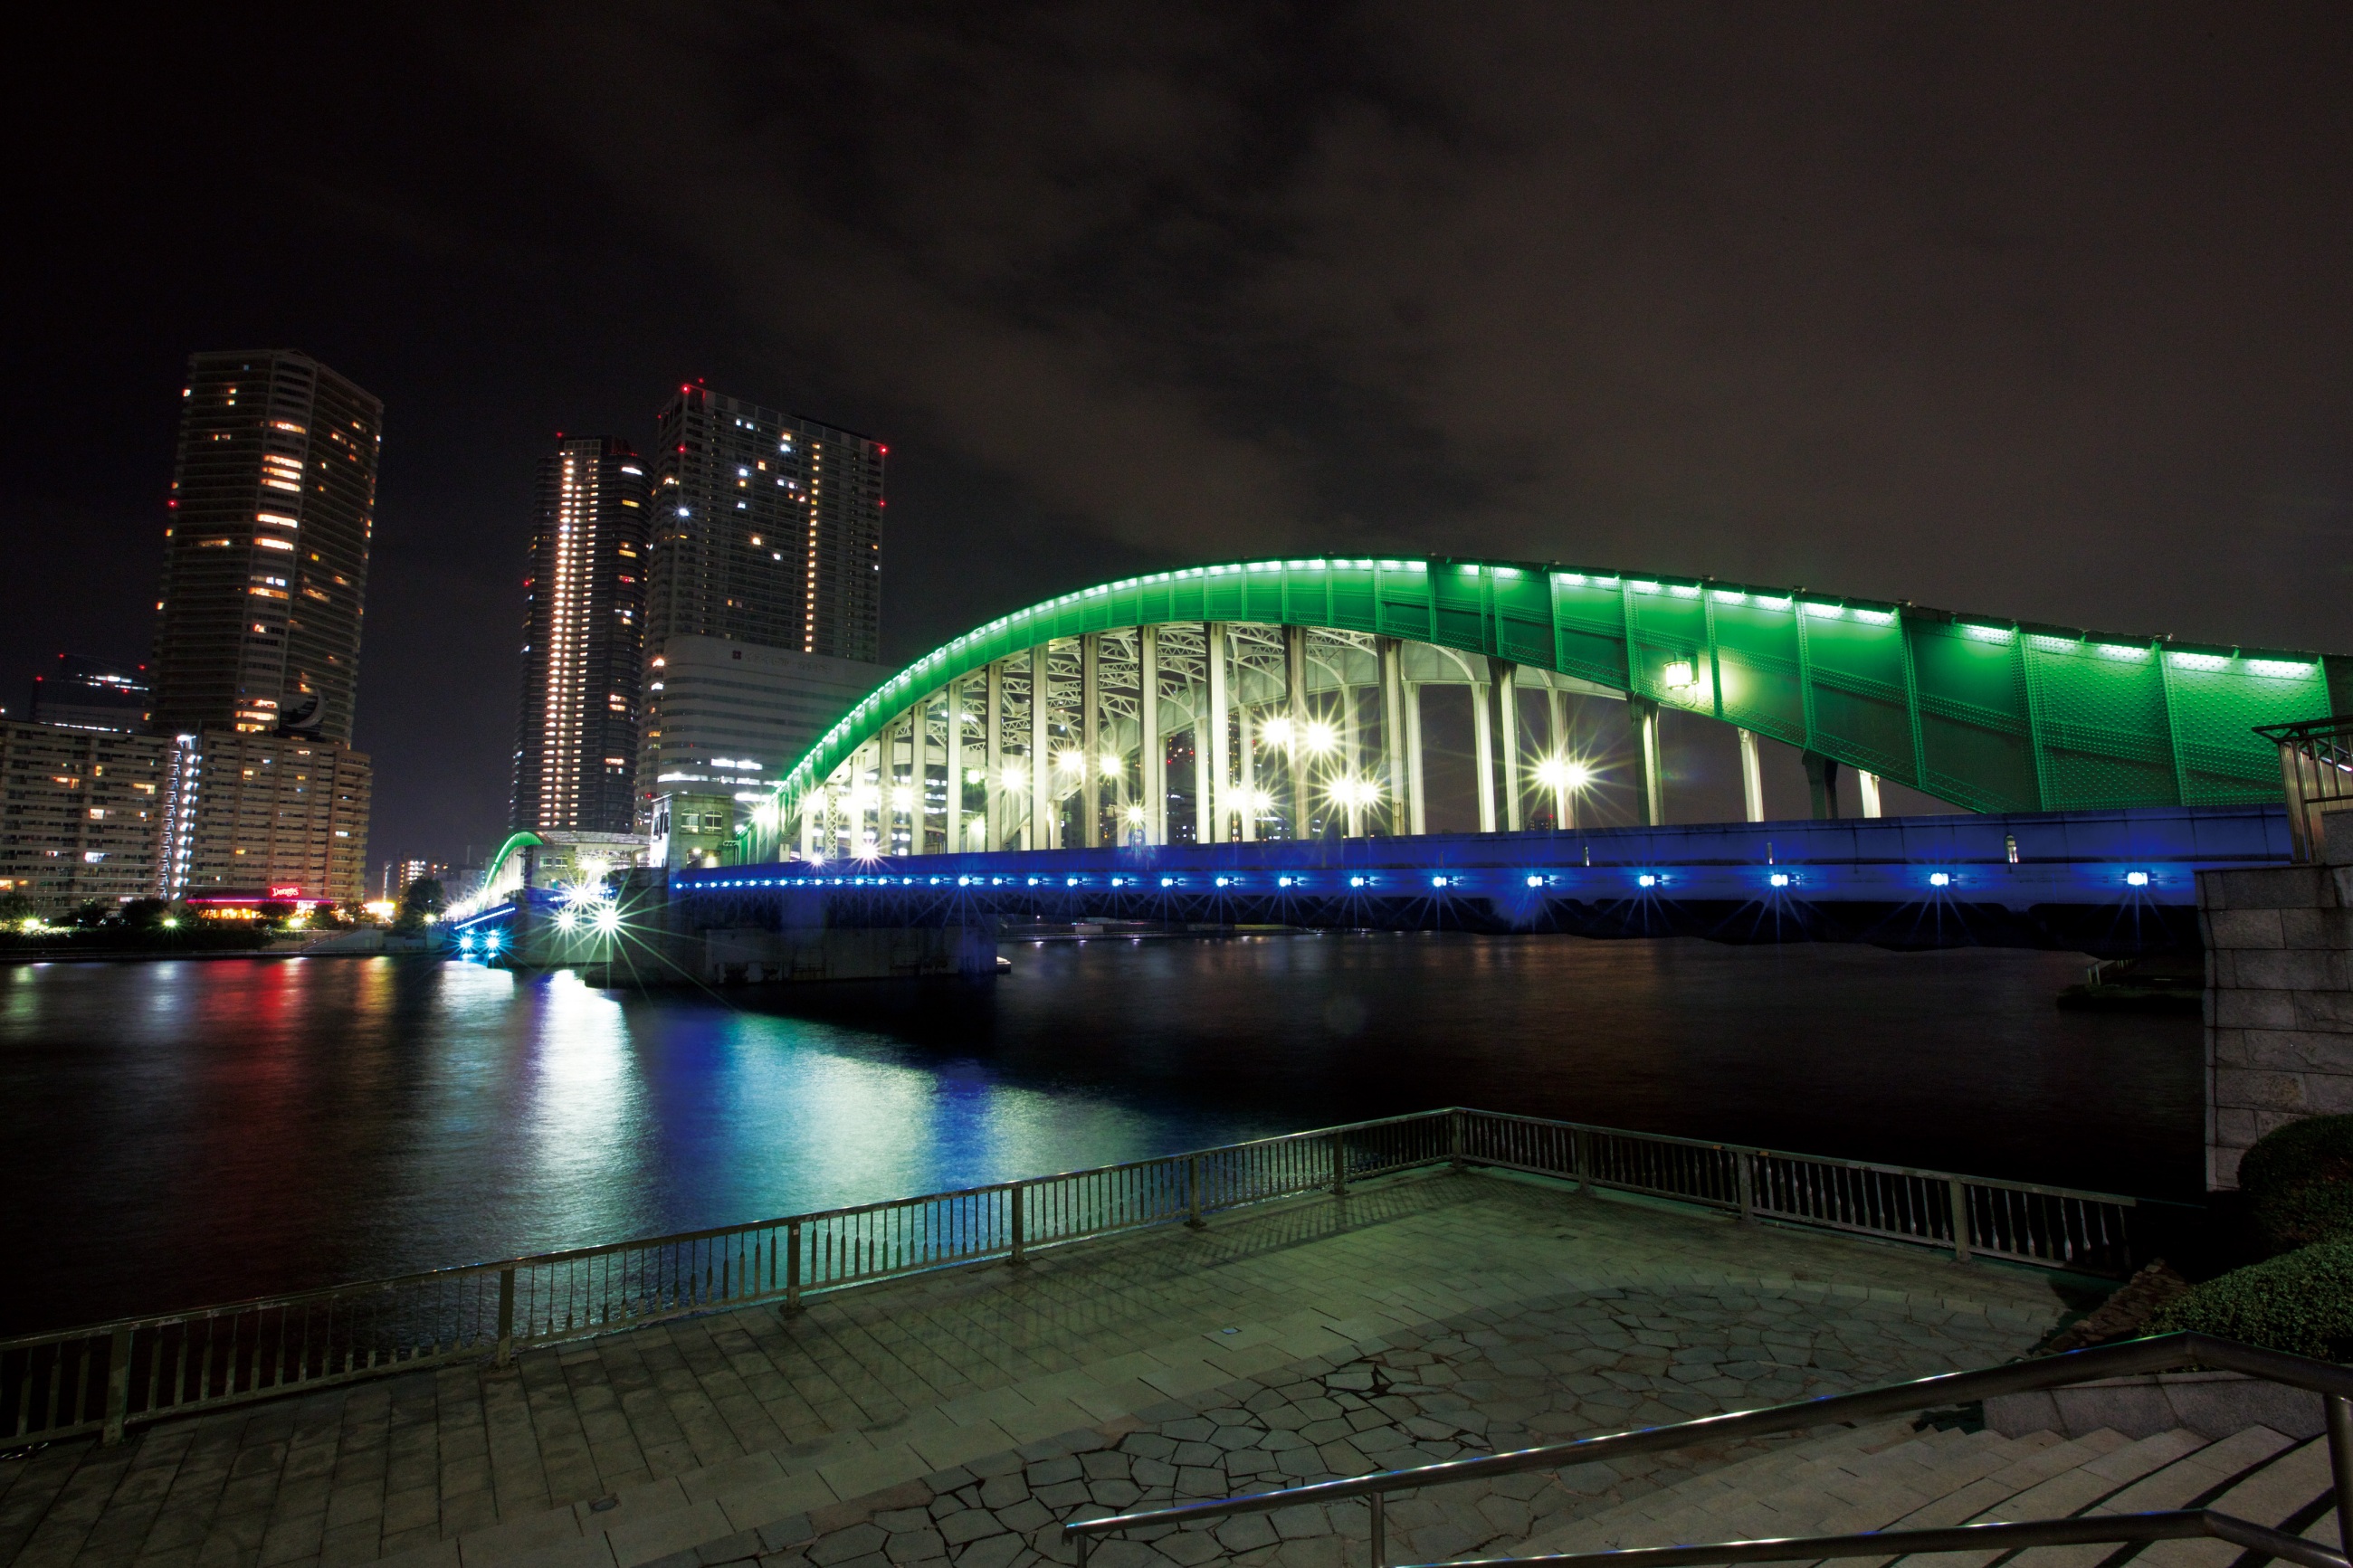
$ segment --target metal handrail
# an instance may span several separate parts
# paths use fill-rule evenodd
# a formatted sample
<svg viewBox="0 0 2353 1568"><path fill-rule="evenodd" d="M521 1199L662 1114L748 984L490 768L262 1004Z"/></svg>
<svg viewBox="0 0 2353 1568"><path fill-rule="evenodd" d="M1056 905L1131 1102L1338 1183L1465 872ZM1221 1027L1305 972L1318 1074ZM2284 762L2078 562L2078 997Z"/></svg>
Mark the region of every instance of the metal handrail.
<svg viewBox="0 0 2353 1568"><path fill-rule="evenodd" d="M2116 1376L2199 1367L2236 1373L2315 1392L2323 1397L2341 1524L2353 1554L2353 1368L2255 1347L2195 1331L2182 1331L1980 1369L1939 1374L1871 1389L1540 1446L1503 1454L1445 1461L1219 1500L1209 1500L1063 1524L1062 1535L1077 1544L1078 1568L1085 1568L1088 1546L1094 1537L1201 1520L1364 1497L1371 1502L1372 1568L1383 1568L1386 1542L1384 1500L1391 1492L1607 1461L1827 1424L1853 1423L1932 1407Z"/></svg>
<svg viewBox="0 0 2353 1568"><path fill-rule="evenodd" d="M0 1445L93 1433L117 1441L126 1425L485 1355L505 1365L516 1351L695 1313L776 1302L794 1310L811 1294L945 1268L1023 1260L1034 1251L1160 1225L1199 1226L1211 1214L1319 1193L1345 1196L1351 1182L1440 1165L1511 1170L1573 1182L1582 1190L1646 1194L1757 1220L1886 1239L2064 1270L2128 1272L2130 1197L1451 1107L982 1186L109 1321L0 1340Z"/></svg>
<svg viewBox="0 0 2353 1568"><path fill-rule="evenodd" d="M1694 1545L1456 1561L1443 1568L1499 1568L1502 1564L1586 1567L1606 1563L1629 1568L1683 1568L1696 1565L1977 1551L2009 1552L2034 1547L2210 1538L2310 1568L2348 1568L2348 1557L2307 1540L2214 1510L2200 1509L2010 1522Z"/></svg>

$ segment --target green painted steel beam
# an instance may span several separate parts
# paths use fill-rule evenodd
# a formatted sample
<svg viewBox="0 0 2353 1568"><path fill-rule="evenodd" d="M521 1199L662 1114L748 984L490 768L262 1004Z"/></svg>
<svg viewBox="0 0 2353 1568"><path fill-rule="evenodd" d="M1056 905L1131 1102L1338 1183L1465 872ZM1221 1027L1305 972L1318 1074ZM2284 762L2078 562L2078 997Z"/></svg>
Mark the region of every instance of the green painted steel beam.
<svg viewBox="0 0 2353 1568"><path fill-rule="evenodd" d="M754 849L768 850L800 798L905 710L951 681L1044 642L1147 625L1220 621L1298 625L1384 635L1543 668L1747 729L1978 811L2021 811L2262 802L2278 795L2276 750L2250 732L2256 724L2295 721L2331 712L2330 686L2353 684L2353 658L2288 650L2184 645L1786 589L1525 563L1394 557L1244 561L1153 574L1072 592L977 626L887 679L796 761L779 783Z"/></svg>

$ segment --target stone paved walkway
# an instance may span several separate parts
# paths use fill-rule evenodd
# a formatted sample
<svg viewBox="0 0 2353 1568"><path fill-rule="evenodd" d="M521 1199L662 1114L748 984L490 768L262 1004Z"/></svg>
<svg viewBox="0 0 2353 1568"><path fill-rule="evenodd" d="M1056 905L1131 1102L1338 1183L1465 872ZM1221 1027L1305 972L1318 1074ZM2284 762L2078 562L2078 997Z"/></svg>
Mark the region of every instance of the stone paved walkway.
<svg viewBox="0 0 2353 1568"><path fill-rule="evenodd" d="M508 1564L771 1562L795 1568L1010 1568L1069 1554L1054 1536L1060 1519L1182 1497L1211 1496L1697 1414L2010 1358L2031 1345L2062 1310L2051 1284L2033 1276L1492 1176L1404 1177L1317 1200L1039 1255L1027 1267L966 1268L825 1296L794 1316L754 1308L522 1355L514 1369L448 1368L139 1430L119 1448L64 1443L0 1466L0 1560L36 1565ZM1673 1479L1666 1465L1457 1488L1391 1507L1392 1558L1427 1561L1513 1542ZM1365 1526L1361 1505L1238 1518L1219 1530L1103 1547L1100 1568L1152 1568L1229 1554L1282 1568L1331 1568Z"/></svg>

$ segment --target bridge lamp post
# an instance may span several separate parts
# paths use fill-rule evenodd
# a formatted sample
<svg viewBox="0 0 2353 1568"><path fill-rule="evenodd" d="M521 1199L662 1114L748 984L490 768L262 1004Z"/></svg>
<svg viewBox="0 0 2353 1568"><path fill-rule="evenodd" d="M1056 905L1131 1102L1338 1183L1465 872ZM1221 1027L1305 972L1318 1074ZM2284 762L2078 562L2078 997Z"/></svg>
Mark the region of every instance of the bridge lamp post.
<svg viewBox="0 0 2353 1568"><path fill-rule="evenodd" d="M1593 773L1587 764L1558 756L1543 759L1535 769L1538 782L1553 793L1556 829L1565 829L1574 826L1572 797L1589 786Z"/></svg>
<svg viewBox="0 0 2353 1568"><path fill-rule="evenodd" d="M892 786L890 796L892 816L906 816L910 823L909 854L921 853L923 826L921 810L914 787L902 784ZM895 839L896 832L894 824L892 837Z"/></svg>
<svg viewBox="0 0 2353 1568"><path fill-rule="evenodd" d="M1363 777L1346 777L1335 782L1329 793L1347 809L1346 836L1352 837L1364 837L1364 811L1378 803L1381 792L1377 783Z"/></svg>

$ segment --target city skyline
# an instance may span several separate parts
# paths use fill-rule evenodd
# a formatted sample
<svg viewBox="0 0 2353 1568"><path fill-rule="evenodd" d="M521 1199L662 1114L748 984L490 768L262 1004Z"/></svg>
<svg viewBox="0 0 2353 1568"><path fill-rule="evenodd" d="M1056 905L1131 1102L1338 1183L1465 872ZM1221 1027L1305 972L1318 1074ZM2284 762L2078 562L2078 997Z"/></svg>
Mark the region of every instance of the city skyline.
<svg viewBox="0 0 2353 1568"><path fill-rule="evenodd" d="M369 684L357 739L380 757L384 843L448 858L504 821L512 781L515 534L549 431L645 431L649 393L699 381L891 437L891 591L879 616L885 664L1050 592L1200 560L1278 552L1430 551L1708 573L2144 633L2307 648L2343 646L2341 539L2353 521L2351 219L2337 199L2353 156L2338 81L2353 28L2340 9L2285 4L2216 26L2193 9L2103 19L1989 12L1899 28L1829 8L1658 20L1508 8L1472 38L1413 8L1303 22L1175 8L1145 26L1016 16L987 37L945 16L747 18L728 40L594 8L562 33L482 17L392 30L328 16L263 40L249 23L174 19L94 76L79 58L35 89L90 130L32 170L29 197L69 217L44 237L46 307L21 323L21 363L65 365L108 391L104 417L56 418L36 377L12 384L0 488L26 601L0 631L0 666L16 690L60 649L142 661L182 358L192 345L297 342L386 399L396 431L370 581ZM263 49L290 63L286 110L307 132L267 147L185 131L180 83ZM784 91L771 59L805 54L829 65Z"/></svg>

